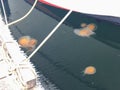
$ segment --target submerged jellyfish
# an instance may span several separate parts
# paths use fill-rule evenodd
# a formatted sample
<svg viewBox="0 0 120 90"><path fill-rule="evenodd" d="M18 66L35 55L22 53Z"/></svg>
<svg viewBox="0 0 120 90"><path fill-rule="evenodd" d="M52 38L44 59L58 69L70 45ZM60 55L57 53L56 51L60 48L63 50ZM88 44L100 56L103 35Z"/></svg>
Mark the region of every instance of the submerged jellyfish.
<svg viewBox="0 0 120 90"><path fill-rule="evenodd" d="M37 43L37 40L33 38L32 38L29 36L22 36L24 37L20 37L18 41L18 42L20 46L29 50L33 50L35 47Z"/></svg>
<svg viewBox="0 0 120 90"><path fill-rule="evenodd" d="M80 29L75 29L74 32L76 35L84 37L89 37L91 35L95 34L95 33L89 30L85 29L79 30Z"/></svg>
<svg viewBox="0 0 120 90"><path fill-rule="evenodd" d="M29 47L27 48L31 49L34 49L37 43L37 40L32 38L29 42Z"/></svg>
<svg viewBox="0 0 120 90"><path fill-rule="evenodd" d="M89 66L87 67L86 67L84 71L83 70L84 75L92 75L96 73L96 68L93 66Z"/></svg>
<svg viewBox="0 0 120 90"><path fill-rule="evenodd" d="M24 36L19 38L18 42L21 46L22 47L28 47L28 44L30 40L30 36Z"/></svg>
<svg viewBox="0 0 120 90"><path fill-rule="evenodd" d="M89 30L93 31L97 28L95 24L91 23L92 24L88 24L87 27Z"/></svg>
<svg viewBox="0 0 120 90"><path fill-rule="evenodd" d="M96 29L96 25L91 23L92 24L85 25L87 24L83 23L82 22L81 27L84 27L80 29L75 29L74 32L76 35L84 37L88 37L96 33L93 31Z"/></svg>

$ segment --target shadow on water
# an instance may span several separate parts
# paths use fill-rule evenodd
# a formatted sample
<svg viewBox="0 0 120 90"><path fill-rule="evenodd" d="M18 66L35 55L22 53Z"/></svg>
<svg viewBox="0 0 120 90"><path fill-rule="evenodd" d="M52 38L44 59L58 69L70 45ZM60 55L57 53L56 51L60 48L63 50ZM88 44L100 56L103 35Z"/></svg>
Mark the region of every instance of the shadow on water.
<svg viewBox="0 0 120 90"><path fill-rule="evenodd" d="M97 34L92 37L94 38L99 41L100 41L109 46L113 48L120 49L120 38L119 40L120 36L120 26L116 25L109 25L109 27L107 28L104 27L104 25L100 26L101 27L97 26L99 27L98 30L95 31L96 33Z"/></svg>

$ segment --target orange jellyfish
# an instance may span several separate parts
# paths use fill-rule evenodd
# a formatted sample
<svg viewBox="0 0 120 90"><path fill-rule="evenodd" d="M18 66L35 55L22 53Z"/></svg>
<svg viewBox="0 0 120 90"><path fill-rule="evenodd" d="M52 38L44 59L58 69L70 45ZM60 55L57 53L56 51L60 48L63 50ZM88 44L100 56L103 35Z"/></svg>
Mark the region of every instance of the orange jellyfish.
<svg viewBox="0 0 120 90"><path fill-rule="evenodd" d="M33 38L32 38L29 36L24 36L20 38L19 38L18 42L20 46L29 50L29 51L34 49L37 43L37 40Z"/></svg>
<svg viewBox="0 0 120 90"><path fill-rule="evenodd" d="M94 34L95 34L95 33L91 31L86 29L87 28L84 28L80 30L79 29L75 29L74 32L76 35L84 37L88 37Z"/></svg>
<svg viewBox="0 0 120 90"><path fill-rule="evenodd" d="M87 26L87 24L86 23L82 23L81 26L82 28Z"/></svg>
<svg viewBox="0 0 120 90"><path fill-rule="evenodd" d="M37 40L32 38L29 42L29 44L31 47L36 45L37 44Z"/></svg>
<svg viewBox="0 0 120 90"><path fill-rule="evenodd" d="M83 24L82 22L81 27L84 27L80 29L75 29L74 32L76 35L84 37L88 37L96 33L93 31L96 29L96 25L92 23L87 25L84 23Z"/></svg>
<svg viewBox="0 0 120 90"><path fill-rule="evenodd" d="M18 41L19 45L21 45L21 47L28 47L29 41L30 41L30 37L28 36L22 36L24 37L20 37Z"/></svg>
<svg viewBox="0 0 120 90"><path fill-rule="evenodd" d="M97 28L95 24L91 23L92 24L88 24L87 27L89 30L93 31Z"/></svg>
<svg viewBox="0 0 120 90"><path fill-rule="evenodd" d="M33 38L31 38L29 42L28 48L30 49L34 49L37 43L37 40Z"/></svg>
<svg viewBox="0 0 120 90"><path fill-rule="evenodd" d="M86 67L84 71L83 70L84 75L92 75L96 73L96 68L93 66L89 66L87 67Z"/></svg>

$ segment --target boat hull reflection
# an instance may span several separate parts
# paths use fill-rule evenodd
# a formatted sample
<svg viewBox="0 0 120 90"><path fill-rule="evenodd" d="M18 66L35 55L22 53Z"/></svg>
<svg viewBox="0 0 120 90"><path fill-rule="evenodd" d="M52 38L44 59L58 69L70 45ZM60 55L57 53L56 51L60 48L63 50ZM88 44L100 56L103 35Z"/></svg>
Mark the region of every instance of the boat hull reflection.
<svg viewBox="0 0 120 90"><path fill-rule="evenodd" d="M72 30L76 29L81 28L80 24L85 23L89 24L91 23L95 23L97 25L97 29L95 30L95 34L90 37L92 37L112 47L118 49L120 49L120 38L119 40L120 36L120 18L116 17L106 16L93 15L81 13L75 12L73 12L64 23L64 24L68 25L74 29ZM63 17L68 11L67 10L56 7L50 6L46 4L39 2L38 1L36 8L41 11L53 18L57 20L58 21L60 21ZM28 3L32 5L34 2L34 0L24 0Z"/></svg>

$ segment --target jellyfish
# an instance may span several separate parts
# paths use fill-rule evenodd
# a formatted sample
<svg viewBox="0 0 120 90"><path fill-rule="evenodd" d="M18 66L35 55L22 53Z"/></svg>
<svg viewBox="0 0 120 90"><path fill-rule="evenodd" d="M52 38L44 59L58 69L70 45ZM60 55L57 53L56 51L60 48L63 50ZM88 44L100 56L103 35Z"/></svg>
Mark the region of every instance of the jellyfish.
<svg viewBox="0 0 120 90"><path fill-rule="evenodd" d="M80 25L82 28L87 26L87 24L85 23L83 23Z"/></svg>
<svg viewBox="0 0 120 90"><path fill-rule="evenodd" d="M93 66L89 66L85 68L83 72L85 76L86 75L92 75L96 73L96 68Z"/></svg>
<svg viewBox="0 0 120 90"><path fill-rule="evenodd" d="M92 23L87 25L86 23L82 23L81 26L83 28L79 29L75 29L74 32L76 35L84 37L88 37L96 33L93 31L96 29L96 25Z"/></svg>
<svg viewBox="0 0 120 90"><path fill-rule="evenodd" d="M87 27L88 29L92 31L96 30L97 26L95 24L91 23L92 24L88 24Z"/></svg>
<svg viewBox="0 0 120 90"><path fill-rule="evenodd" d="M80 30L79 29L75 29L74 32L76 35L84 37L88 37L94 34L96 34L92 31L88 30L85 28Z"/></svg>
<svg viewBox="0 0 120 90"><path fill-rule="evenodd" d="M28 44L30 40L30 36L23 36L19 38L18 42L21 47L28 47Z"/></svg>
<svg viewBox="0 0 120 90"><path fill-rule="evenodd" d="M37 43L37 40L33 38L31 38L28 44L29 44L28 47L29 50L33 50L35 47Z"/></svg>
<svg viewBox="0 0 120 90"><path fill-rule="evenodd" d="M29 36L23 36L19 38L18 42L21 47L28 49L28 51L30 51L34 50L35 47L37 43L37 40L33 38L32 38Z"/></svg>

